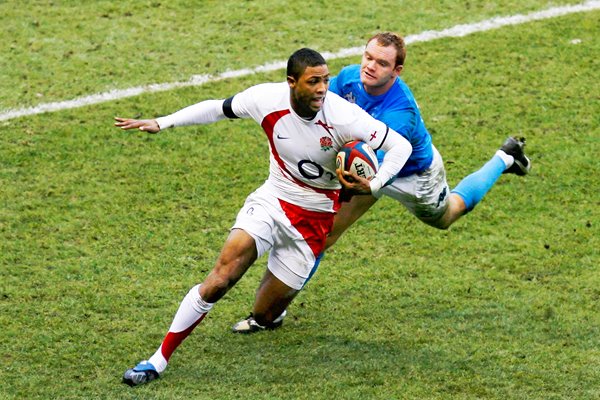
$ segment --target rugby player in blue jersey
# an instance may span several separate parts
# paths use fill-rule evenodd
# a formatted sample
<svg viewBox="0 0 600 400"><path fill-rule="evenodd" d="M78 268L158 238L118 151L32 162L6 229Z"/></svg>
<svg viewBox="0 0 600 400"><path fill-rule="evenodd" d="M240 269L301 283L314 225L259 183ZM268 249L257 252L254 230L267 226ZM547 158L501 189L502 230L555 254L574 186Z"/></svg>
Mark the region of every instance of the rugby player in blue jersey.
<svg viewBox="0 0 600 400"><path fill-rule="evenodd" d="M447 229L457 220L475 207L504 172L523 176L529 172L531 163L524 153L525 138L509 137L491 159L478 170L466 177L451 191L448 185L442 158L434 145L422 119L419 108L410 89L400 77L406 55L404 39L393 32L378 33L367 41L360 65L351 65L344 68L330 82L329 90L356 104L406 138L412 144L412 154L398 175L384 186L376 195L355 196L343 205L335 217L333 227L326 244L326 249L334 244L344 232L384 195L388 196L398 201L420 220L436 228ZM269 324L260 324L261 317L252 315L234 325L233 331L239 333L249 333L280 326L286 312ZM378 152L378 157L381 161L384 153Z"/></svg>

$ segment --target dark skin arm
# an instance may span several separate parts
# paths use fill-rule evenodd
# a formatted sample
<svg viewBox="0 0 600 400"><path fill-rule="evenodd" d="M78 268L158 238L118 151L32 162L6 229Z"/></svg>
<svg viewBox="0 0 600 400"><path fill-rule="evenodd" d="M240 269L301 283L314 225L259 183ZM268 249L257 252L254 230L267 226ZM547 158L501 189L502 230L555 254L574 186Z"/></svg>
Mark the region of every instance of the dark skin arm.
<svg viewBox="0 0 600 400"><path fill-rule="evenodd" d="M158 123L153 119L140 120L127 118L115 117L115 126L120 128L124 130L134 129L138 129L149 133L158 133L160 130Z"/></svg>
<svg viewBox="0 0 600 400"><path fill-rule="evenodd" d="M362 195L371 194L370 181L355 174L350 172L337 169L336 172L338 179L344 188L347 193L351 195Z"/></svg>

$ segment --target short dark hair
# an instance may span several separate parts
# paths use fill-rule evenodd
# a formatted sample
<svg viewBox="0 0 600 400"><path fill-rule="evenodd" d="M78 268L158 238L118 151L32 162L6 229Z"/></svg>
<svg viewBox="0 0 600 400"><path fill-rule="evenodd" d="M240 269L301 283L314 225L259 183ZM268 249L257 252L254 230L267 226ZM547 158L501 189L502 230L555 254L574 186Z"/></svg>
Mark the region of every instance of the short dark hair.
<svg viewBox="0 0 600 400"><path fill-rule="evenodd" d="M291 55L288 60L287 67L287 75L297 79L302 75L307 67L314 67L328 64L327 63L321 54L314 50L307 48L303 48L298 50Z"/></svg>
<svg viewBox="0 0 600 400"><path fill-rule="evenodd" d="M403 38L399 35L393 32L383 32L375 35L370 38L367 42L368 45L372 40L376 40L378 44L384 47L394 46L397 52L396 61L396 66L400 65L404 65L405 60L406 56L406 47Z"/></svg>

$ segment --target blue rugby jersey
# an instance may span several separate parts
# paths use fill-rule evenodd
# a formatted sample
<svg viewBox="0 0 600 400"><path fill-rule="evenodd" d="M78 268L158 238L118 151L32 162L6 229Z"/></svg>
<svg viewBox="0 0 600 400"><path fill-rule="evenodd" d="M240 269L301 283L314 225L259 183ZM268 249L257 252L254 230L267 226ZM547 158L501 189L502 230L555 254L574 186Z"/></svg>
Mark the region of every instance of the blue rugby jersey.
<svg viewBox="0 0 600 400"><path fill-rule="evenodd" d="M413 150L408 160L397 176L403 177L423 171L429 167L433 159L433 152L430 134L427 130L421 116L420 111L412 93L407 85L399 77L387 93L379 96L371 96L366 92L360 79L360 65L351 65L342 69L339 74L331 79L329 90L339 95L349 101L358 105L376 119L380 120L399 133L411 143ZM378 151L378 159L381 164L384 152Z"/></svg>

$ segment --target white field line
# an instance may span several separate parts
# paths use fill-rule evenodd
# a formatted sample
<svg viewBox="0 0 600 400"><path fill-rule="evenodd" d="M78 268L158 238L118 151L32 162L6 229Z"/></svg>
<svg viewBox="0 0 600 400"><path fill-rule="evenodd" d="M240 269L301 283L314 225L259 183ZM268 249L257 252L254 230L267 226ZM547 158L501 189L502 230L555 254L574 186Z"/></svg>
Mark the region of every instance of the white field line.
<svg viewBox="0 0 600 400"><path fill-rule="evenodd" d="M106 92L89 95L65 101L45 103L33 107L3 110L0 114L0 121L37 114L75 108L134 96L147 93L161 92L183 87L194 86L199 86L209 82L214 82L230 78L241 77L263 72L278 70L286 67L287 61L275 61L254 68L229 71L216 75L192 75L188 81L152 84L124 89L117 89ZM573 13L584 12L600 9L600 0L590 0L579 4L556 7L530 13L503 17L496 17L475 23L458 25L441 31L425 31L421 33L406 36L404 40L407 44L430 41L435 39L466 36L473 33L486 31L503 27L562 16ZM362 54L364 46L342 49L335 52L322 52L323 56L328 60L352 56L357 56Z"/></svg>

